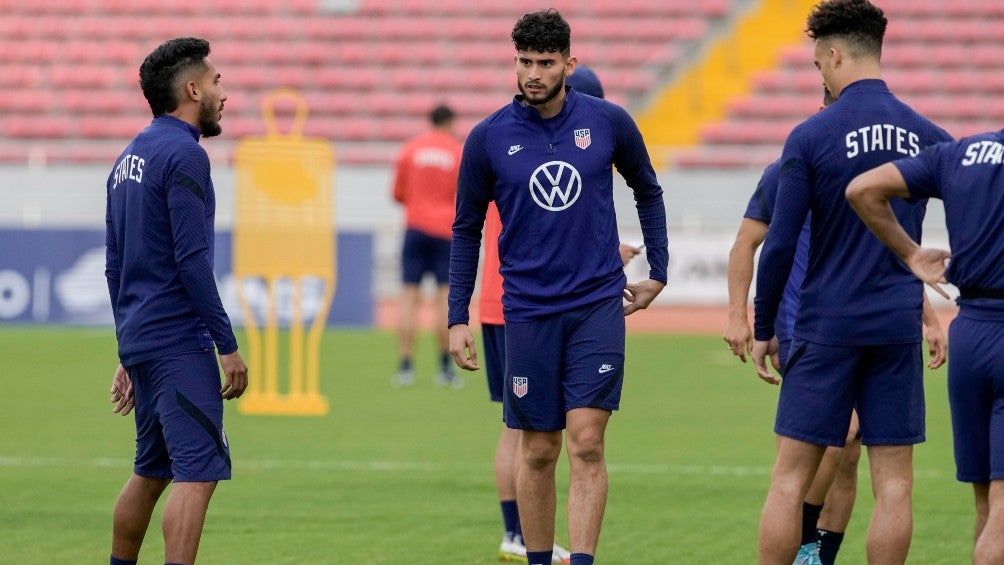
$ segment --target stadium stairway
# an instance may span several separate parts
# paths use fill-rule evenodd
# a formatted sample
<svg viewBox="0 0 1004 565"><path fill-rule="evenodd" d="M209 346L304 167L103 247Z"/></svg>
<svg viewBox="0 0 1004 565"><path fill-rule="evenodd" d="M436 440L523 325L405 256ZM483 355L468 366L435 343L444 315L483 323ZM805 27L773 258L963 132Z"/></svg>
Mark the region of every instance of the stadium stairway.
<svg viewBox="0 0 1004 565"><path fill-rule="evenodd" d="M672 163L674 154L682 148L691 147L700 142L702 125L719 120L726 115L728 102L751 91L755 73L775 67L778 63L783 48L799 40L804 23L804 15L818 0L763 0L739 17L730 31L711 43L702 58L695 59L694 64L682 70L637 119L657 168Z"/></svg>
<svg viewBox="0 0 1004 565"><path fill-rule="evenodd" d="M648 124L649 114L643 114L647 137L668 145L691 145L665 154L669 165L685 168L761 168L777 158L789 131L818 108L821 101L821 78L812 64L813 43L802 32L812 0L793 12L787 30L799 32L785 45L779 45L775 64L744 74L720 70L725 63L717 62L718 75L703 67L689 70L685 80L678 80L661 99L668 101L651 120L678 124L677 129L654 133ZM1004 118L1004 61L1000 56L999 39L1004 33L1004 4L982 0L874 0L889 18L882 58L884 79L896 95L957 137L1000 128ZM741 28L737 28L736 37L723 39L723 44L742 47ZM696 93L729 91L708 103ZM759 40L768 34L760 30L756 35ZM747 87L742 93L737 85Z"/></svg>

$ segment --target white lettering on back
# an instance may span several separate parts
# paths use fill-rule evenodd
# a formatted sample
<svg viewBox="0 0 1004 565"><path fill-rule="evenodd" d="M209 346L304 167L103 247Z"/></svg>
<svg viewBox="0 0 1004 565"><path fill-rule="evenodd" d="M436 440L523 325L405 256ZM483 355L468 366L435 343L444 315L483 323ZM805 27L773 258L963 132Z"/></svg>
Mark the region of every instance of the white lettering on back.
<svg viewBox="0 0 1004 565"><path fill-rule="evenodd" d="M888 124L872 124L847 133L845 137L846 154L847 158L853 158L861 154L876 151L893 151L905 155L914 156L920 152L918 135L903 128Z"/></svg>

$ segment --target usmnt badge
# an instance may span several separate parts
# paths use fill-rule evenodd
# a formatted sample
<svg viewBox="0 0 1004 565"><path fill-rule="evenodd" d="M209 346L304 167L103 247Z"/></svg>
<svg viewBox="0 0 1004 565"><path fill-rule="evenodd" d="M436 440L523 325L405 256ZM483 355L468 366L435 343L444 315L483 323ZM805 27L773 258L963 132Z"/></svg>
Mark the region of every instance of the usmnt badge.
<svg viewBox="0 0 1004 565"><path fill-rule="evenodd" d="M516 397L521 398L527 394L528 390L528 379L525 377L518 377L514 376L512 380L513 382L512 390Z"/></svg>
<svg viewBox="0 0 1004 565"><path fill-rule="evenodd" d="M576 146L583 150L590 146L591 142L590 131L589 129L580 129L574 130L574 134L575 142Z"/></svg>

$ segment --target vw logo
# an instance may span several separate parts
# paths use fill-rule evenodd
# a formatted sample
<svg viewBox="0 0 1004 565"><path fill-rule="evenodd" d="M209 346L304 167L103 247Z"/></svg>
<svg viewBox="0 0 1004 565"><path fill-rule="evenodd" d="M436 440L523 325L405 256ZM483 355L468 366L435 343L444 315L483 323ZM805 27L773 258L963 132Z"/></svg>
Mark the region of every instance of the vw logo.
<svg viewBox="0 0 1004 565"><path fill-rule="evenodd" d="M561 211L571 206L581 194L582 182L579 172L571 165L562 161L550 161L539 166L530 177L529 187L532 198L540 207L550 211Z"/></svg>

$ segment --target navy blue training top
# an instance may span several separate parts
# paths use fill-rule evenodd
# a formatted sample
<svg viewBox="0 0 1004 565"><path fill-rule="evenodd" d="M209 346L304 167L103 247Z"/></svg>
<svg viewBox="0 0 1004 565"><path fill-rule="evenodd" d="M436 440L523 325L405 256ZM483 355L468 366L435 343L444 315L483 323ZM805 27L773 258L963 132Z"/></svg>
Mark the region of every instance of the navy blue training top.
<svg viewBox="0 0 1004 565"><path fill-rule="evenodd" d="M526 321L622 295L626 280L618 249L619 242L613 197L613 165L633 189L650 267L650 278L666 283L668 258L665 208L660 187L639 130L627 112L615 104L575 92L569 89L560 113L544 120L535 107L523 105L521 95L476 126L466 140L461 163L451 254L449 302L449 325L468 322L469 303L475 286L483 224L489 202L496 201L503 227L499 239L500 271L503 277L503 306L505 321Z"/></svg>
<svg viewBox="0 0 1004 565"><path fill-rule="evenodd" d="M916 343L921 340L922 284L897 257L870 232L850 206L844 195L847 184L858 174L895 159L918 154L923 147L952 139L947 133L897 99L882 80L868 79L849 84L834 103L794 128L784 146L775 214L761 253L756 287L754 332L757 340L769 340L774 334L773 327L782 293L790 272L799 233L810 210L812 214L809 260L795 323L794 337L811 342L844 346ZM919 241L927 200L912 202L898 200L892 203L894 212L911 237Z"/></svg>
<svg viewBox="0 0 1004 565"><path fill-rule="evenodd" d="M181 352L217 347L220 355L237 351L237 343L217 289L213 271L215 198L207 153L198 143L200 133L197 128L170 115L160 115L124 149L107 180L106 237L106 276L115 319L120 361L127 367L148 360Z"/></svg>
<svg viewBox="0 0 1004 565"><path fill-rule="evenodd" d="M1004 289L1004 154L1004 132L998 131L964 138L957 142L940 144L926 150L916 157L893 162L902 174L913 197L937 197L943 201L952 256L946 271L946 279L961 289ZM960 315L993 320L1004 320L1004 299L982 298L959 298Z"/></svg>
<svg viewBox="0 0 1004 565"><path fill-rule="evenodd" d="M791 271L783 292L783 297L780 304L774 327L775 333L781 341L790 340L794 331L795 315L807 266L811 213L799 233L798 241ZM779 181L780 163L779 159L766 167L748 204L744 217L770 225L774 212Z"/></svg>

